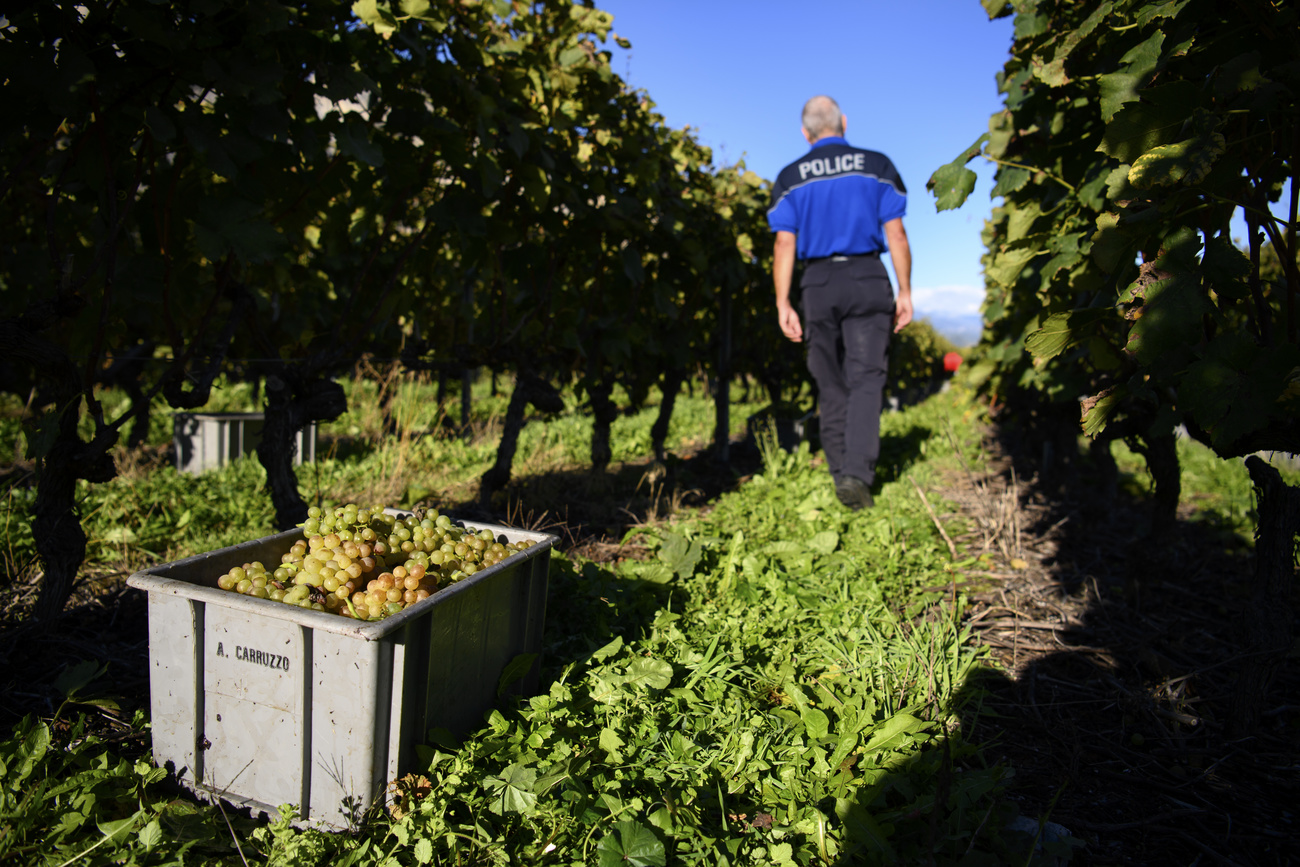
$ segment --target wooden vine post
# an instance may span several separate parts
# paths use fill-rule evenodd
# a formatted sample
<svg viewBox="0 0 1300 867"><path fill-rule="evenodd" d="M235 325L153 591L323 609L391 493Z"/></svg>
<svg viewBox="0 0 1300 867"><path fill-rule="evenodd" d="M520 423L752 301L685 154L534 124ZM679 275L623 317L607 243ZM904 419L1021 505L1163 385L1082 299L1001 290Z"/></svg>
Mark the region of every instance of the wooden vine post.
<svg viewBox="0 0 1300 867"><path fill-rule="evenodd" d="M716 422L715 427L715 450L714 457L717 462L726 464L729 460L730 422L730 411L729 400L730 394L732 335L731 330L732 314L731 293L729 287L724 283L720 288L720 324L718 364L715 389Z"/></svg>
<svg viewBox="0 0 1300 867"><path fill-rule="evenodd" d="M1230 707L1229 735L1235 738L1247 736L1258 724L1271 682L1292 648L1292 627L1294 612L1290 603L1296 580L1297 537L1300 533L1300 489L1286 485L1278 471L1257 456L1246 458L1246 465L1257 492L1256 565L1250 589L1250 598L1241 621L1242 647L1245 655L1237 676Z"/></svg>

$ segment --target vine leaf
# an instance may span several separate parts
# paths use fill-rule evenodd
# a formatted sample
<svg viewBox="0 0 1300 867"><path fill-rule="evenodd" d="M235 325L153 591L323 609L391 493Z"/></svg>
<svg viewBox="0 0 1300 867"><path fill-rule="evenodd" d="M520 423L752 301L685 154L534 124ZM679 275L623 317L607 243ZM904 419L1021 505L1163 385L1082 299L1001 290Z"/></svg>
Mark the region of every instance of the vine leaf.
<svg viewBox="0 0 1300 867"><path fill-rule="evenodd" d="M1132 165L1124 163L1110 171L1105 180L1107 191L1107 198L1112 201L1117 201L1122 199L1131 198L1132 189L1127 176Z"/></svg>
<svg viewBox="0 0 1300 867"><path fill-rule="evenodd" d="M1114 272L1126 263L1132 264L1136 246L1143 236L1158 228L1159 209L1154 207L1135 207L1119 212L1109 212L1098 215L1096 222L1098 229L1092 236L1091 257L1105 271Z"/></svg>
<svg viewBox="0 0 1300 867"><path fill-rule="evenodd" d="M1158 67L1165 36L1163 32L1158 31L1125 54L1120 61L1120 68L1115 72L1102 76L1098 83L1101 96L1100 107L1103 120L1109 121L1127 104L1139 100L1138 90L1143 86Z"/></svg>
<svg viewBox="0 0 1300 867"><path fill-rule="evenodd" d="M1040 248L1032 247L1022 247L1002 252L993 258L991 263L986 269L986 276L988 280L999 285L1009 288L1015 284L1026 267L1033 259L1046 251Z"/></svg>
<svg viewBox="0 0 1300 867"><path fill-rule="evenodd" d="M419 19L431 18L431 5L430 0L400 0L400 7L404 16Z"/></svg>
<svg viewBox="0 0 1300 867"><path fill-rule="evenodd" d="M387 38L398 29L398 23L388 3L375 0L357 0L352 7L352 11L361 21L372 29L380 36Z"/></svg>
<svg viewBox="0 0 1300 867"><path fill-rule="evenodd" d="M1126 348L1141 365L1150 368L1178 366L1196 343L1202 328L1202 316L1212 311L1200 288L1198 280L1187 274L1175 274L1148 284L1144 288L1145 300L1133 322Z"/></svg>
<svg viewBox="0 0 1300 867"><path fill-rule="evenodd" d="M936 211L942 211L957 208L963 204L973 190L978 176L964 164L982 153L983 145L991 139L989 134L985 133L951 162L937 169L927 182L926 187L936 198Z"/></svg>
<svg viewBox="0 0 1300 867"><path fill-rule="evenodd" d="M1138 189L1148 189L1154 186L1170 186L1181 183L1191 186L1200 183L1210 171L1218 157L1226 150L1225 138L1215 128L1218 124L1208 112L1199 109L1193 116L1193 127L1199 130L1194 137L1173 144L1157 146L1135 160L1128 174L1129 181Z"/></svg>
<svg viewBox="0 0 1300 867"><path fill-rule="evenodd" d="M1065 57L1059 55L1051 61L1044 62L1041 57L1034 56L1031 61L1031 66L1034 76L1051 87L1060 87L1067 83L1069 79L1064 70Z"/></svg>
<svg viewBox="0 0 1300 867"><path fill-rule="evenodd" d="M1226 98L1241 92L1254 91L1269 81L1260 71L1261 54L1257 51L1252 51L1235 58L1220 66L1216 71L1214 78L1214 85L1216 96Z"/></svg>
<svg viewBox="0 0 1300 867"><path fill-rule="evenodd" d="M1099 150L1123 162L1131 162L1158 146L1172 141L1188 118L1188 107L1195 102L1197 88L1189 81L1180 81L1145 91L1143 101L1126 106L1111 119L1106 128Z"/></svg>
<svg viewBox="0 0 1300 867"><path fill-rule="evenodd" d="M1035 77L1052 87L1057 87L1068 83L1069 78L1064 69L1065 61L1084 39L1088 38L1098 26L1112 11L1113 4L1107 0L1096 7L1085 21L1077 28L1068 32L1063 40L1057 48L1052 60L1046 63L1039 57L1032 58L1031 63Z"/></svg>
<svg viewBox="0 0 1300 867"><path fill-rule="evenodd" d="M976 173L963 165L949 163L936 170L927 182L927 187L936 197L936 210L941 211L958 208L962 205L973 191L977 178Z"/></svg>
<svg viewBox="0 0 1300 867"><path fill-rule="evenodd" d="M1020 190L1028 184L1032 175L1029 169L1017 166L1004 166L997 172L997 182L990 195L993 199Z"/></svg>
<svg viewBox="0 0 1300 867"><path fill-rule="evenodd" d="M1035 221L1044 214L1038 201L1029 201L1012 210L1008 218L1007 227L1007 237L1012 238L1023 238L1030 235Z"/></svg>
<svg viewBox="0 0 1300 867"><path fill-rule="evenodd" d="M1249 293L1249 287L1245 281L1251 270L1250 260L1243 251L1236 246L1226 234L1218 234L1207 243L1202 262L1202 270L1213 291L1220 296L1236 300L1245 299Z"/></svg>
<svg viewBox="0 0 1300 867"><path fill-rule="evenodd" d="M1071 269L1083 259L1083 255L1080 251L1080 242L1083 238L1083 233L1071 233L1054 238L1048 246L1050 251L1055 254L1048 262L1039 269L1041 290L1047 291L1054 277L1061 271Z"/></svg>
<svg viewBox="0 0 1300 867"><path fill-rule="evenodd" d="M1126 394L1125 390L1118 386L1112 386L1095 395L1080 399L1081 415L1081 423L1084 434L1090 437L1095 437L1103 430L1118 407L1121 400Z"/></svg>
<svg viewBox="0 0 1300 867"><path fill-rule="evenodd" d="M1296 363L1300 361L1300 349L1293 345L1261 348L1245 334L1225 333L1208 344L1202 357L1190 365L1178 391L1179 402L1201 428L1210 433L1213 446L1221 455L1234 453L1233 444L1247 433L1267 426L1271 417L1288 415L1287 401Z"/></svg>
<svg viewBox="0 0 1300 867"><path fill-rule="evenodd" d="M1067 349L1091 337L1097 324L1113 314L1113 310L1102 308L1090 308L1054 313L1048 316L1040 328L1026 336L1025 347L1036 359L1046 360L1055 357Z"/></svg>
<svg viewBox="0 0 1300 867"><path fill-rule="evenodd" d="M1013 9L1009 0L980 0L981 3L991 21L1012 14Z"/></svg>
<svg viewBox="0 0 1300 867"><path fill-rule="evenodd" d="M1166 2L1145 4L1137 13L1136 22L1141 28L1160 18L1176 18L1188 4L1189 0L1166 0Z"/></svg>

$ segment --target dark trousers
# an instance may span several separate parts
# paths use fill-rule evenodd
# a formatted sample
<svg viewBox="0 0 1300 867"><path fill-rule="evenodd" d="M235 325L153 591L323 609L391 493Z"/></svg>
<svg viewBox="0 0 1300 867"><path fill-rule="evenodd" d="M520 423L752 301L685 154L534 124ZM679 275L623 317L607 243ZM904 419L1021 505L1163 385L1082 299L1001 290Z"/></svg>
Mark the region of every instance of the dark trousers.
<svg viewBox="0 0 1300 867"><path fill-rule="evenodd" d="M807 365L819 388L820 438L831 475L837 481L852 475L872 485L880 449L879 423L887 370L887 353L892 327L894 297L887 271L878 257L857 257L845 261L823 260L808 265L801 280L803 323L808 354Z"/></svg>

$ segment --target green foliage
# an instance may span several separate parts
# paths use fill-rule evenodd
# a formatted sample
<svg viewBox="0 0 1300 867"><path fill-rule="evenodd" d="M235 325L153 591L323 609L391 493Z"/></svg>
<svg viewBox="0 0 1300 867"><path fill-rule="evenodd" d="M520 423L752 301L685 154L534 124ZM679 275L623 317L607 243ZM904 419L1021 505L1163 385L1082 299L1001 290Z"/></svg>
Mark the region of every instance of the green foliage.
<svg viewBox="0 0 1300 867"><path fill-rule="evenodd" d="M164 782L168 772L145 759L132 761L117 755L99 738L86 732L84 717L57 736L49 724L28 717L19 723L0 745L0 814L5 833L0 834L0 856L7 864L54 865L78 863L112 863L138 865L178 864L203 860L222 861L229 853L228 842L221 839L218 811L170 795ZM136 717L135 728L144 729L143 719Z"/></svg>
<svg viewBox="0 0 1300 867"><path fill-rule="evenodd" d="M1180 438L1177 444L1183 502L1194 509L1191 519L1219 537L1226 548L1252 547L1257 517L1252 483L1241 459L1221 459L1208 447L1190 439ZM1121 441L1110 446L1120 470L1124 475L1133 494L1143 496L1151 491L1152 481L1143 459ZM1294 486L1300 483L1300 467L1282 457L1265 454L1265 458L1279 470L1285 483Z"/></svg>
<svg viewBox="0 0 1300 867"><path fill-rule="evenodd" d="M25 428L29 456L56 471L101 481L111 473L106 461L70 458L90 442L100 458L133 416L157 408L159 394L176 409L204 405L218 373L266 378L277 420L292 406L318 420L338 412L315 388L366 353L451 375L479 367L532 373L591 395L619 383L638 406L666 371L694 372L702 362L759 374L778 387L789 376L791 355L767 314L765 231L767 183L742 165L719 166L690 130L669 129L646 94L631 91L609 67L610 15L573 2L358 2L351 7L319 0L218 1L180 10L170 4L26 5L0 26L0 110L15 121L0 129L0 219L11 228L0 243L0 345L16 369L5 388L36 397ZM111 373L131 381L131 399L105 406L94 386ZM283 522L296 503L282 473L272 473ZM46 510L74 520L67 498ZM721 334L733 334L736 348L717 345Z"/></svg>
<svg viewBox="0 0 1300 867"><path fill-rule="evenodd" d="M495 422L505 398L492 398L486 376L475 383L472 423L479 432L468 439L438 424L448 414L459 417L459 399L438 410L435 385L410 374L390 379L386 387L397 429L387 437L378 398L385 387L361 375L344 383L353 409L331 425L322 425L317 460L301 472L301 494L310 502L358 500L392 502L410 506L427 497L442 502L468 496L480 474L491 464L498 439ZM274 532L274 514L265 492L265 471L251 454L197 476L176 473L169 467L128 472L102 485L78 484L79 513L88 538L88 559L95 564L110 564L108 571L137 568L227 546ZM591 418L573 410L523 432L518 459L523 466L551 465L558 469L588 466ZM0 505L0 527L6 530L0 554L10 578L28 577L38 566L32 527L36 490L22 483L6 489ZM713 427L714 405L701 384L695 382L678 400L666 443L671 452L706 446ZM612 425L613 458L616 462L642 460L650 453L649 428L658 412L653 390L645 407L633 412L622 395L618 404L627 410ZM231 382L214 391L214 402L203 411L249 411L252 407L250 386ZM758 407L744 402L741 388L733 386L733 437L743 434L746 415ZM111 391L101 393L107 406L121 396ZM327 437L346 437L348 445L331 444ZM171 440L170 415L164 415L167 442ZM392 479L398 468L403 478Z"/></svg>
<svg viewBox="0 0 1300 867"><path fill-rule="evenodd" d="M941 210L961 204L971 189L951 182L968 160L981 155L999 165L994 196L1003 198L985 229L987 292L983 343L987 390L1008 401L1025 400L1066 417L1081 405L1084 430L1095 437L1113 429L1145 436L1167 433L1180 421L1223 456L1239 456L1262 448L1296 452L1300 361L1296 299L1300 285L1295 258L1296 183L1297 94L1300 88L1293 48L1300 34L1296 9L1268 0L1253 0L1230 9L1206 0L1080 4L1048 1L1016 5L1016 38L999 80L1007 106L990 120L989 133L930 180ZM1250 235L1243 255L1228 235L1230 218L1244 212ZM1293 193L1279 218L1271 213L1289 179Z"/></svg>
<svg viewBox="0 0 1300 867"><path fill-rule="evenodd" d="M416 772L393 783L388 804L352 834L331 834L294 827L292 808L262 823L229 817L158 789L164 773L146 761L125 761L108 743L27 721L0 748L0 774L7 789L5 863L55 865L88 849L123 864L210 863L405 865L547 861L563 864L806 864L848 858L862 863L1004 861L1009 855L997 833L1011 809L999 801L1004 771L986 767L954 731L971 695L967 680L981 661L959 624L961 607L942 603L949 556L903 472L922 479L952 457L949 443L974 441L966 406L944 397L887 418L884 433L897 477L884 483L877 509L864 515L846 512L805 448L721 499L708 514L637 531L651 558L605 565L554 555L540 694L489 714L483 727L459 744L438 736L420 750ZM68 673L72 690L98 668ZM31 849L40 834L58 848ZM940 792L946 794L933 826L930 816Z"/></svg>
<svg viewBox="0 0 1300 867"><path fill-rule="evenodd" d="M943 357L946 353L956 351L955 345L936 331L927 319L920 319L891 337L889 357L888 388L891 393L906 393L917 390L927 392L943 377Z"/></svg>

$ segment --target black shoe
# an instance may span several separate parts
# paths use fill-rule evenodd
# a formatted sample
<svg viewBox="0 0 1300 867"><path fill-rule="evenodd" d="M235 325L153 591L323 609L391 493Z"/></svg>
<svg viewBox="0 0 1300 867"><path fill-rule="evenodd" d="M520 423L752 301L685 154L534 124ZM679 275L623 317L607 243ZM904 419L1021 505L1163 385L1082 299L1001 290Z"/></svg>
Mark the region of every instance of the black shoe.
<svg viewBox="0 0 1300 867"><path fill-rule="evenodd" d="M869 487L865 481L855 477L847 476L836 483L835 488L837 497L842 504L851 510L856 511L874 506L874 501Z"/></svg>

